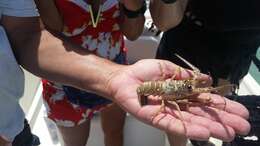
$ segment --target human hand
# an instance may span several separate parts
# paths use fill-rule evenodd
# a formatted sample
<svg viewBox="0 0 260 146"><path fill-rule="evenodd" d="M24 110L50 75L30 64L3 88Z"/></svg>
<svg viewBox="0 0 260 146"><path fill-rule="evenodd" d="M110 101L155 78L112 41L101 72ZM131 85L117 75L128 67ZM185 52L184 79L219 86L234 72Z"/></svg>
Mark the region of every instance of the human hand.
<svg viewBox="0 0 260 146"><path fill-rule="evenodd" d="M158 114L156 114L160 108L160 103L149 104L145 106L141 106L138 100L138 96L136 92L137 87L145 81L157 80L162 79L162 73L168 78L174 75L178 71L178 66L170 62L161 60L148 59L146 60L142 60L130 66L124 67L114 74L109 82L109 88L111 89L114 100L116 102L126 111L130 113L141 121L175 135L181 135L191 139L202 140L206 140L210 137L214 137L226 141L231 141L236 134L244 135L248 133L250 129L250 125L246 120L249 115L248 110L242 105L236 102L220 96L218 95L206 93L200 94L201 97L210 96L214 104L197 107L191 107L185 111L181 111L183 119L180 119L178 115L179 113L176 109L167 107L165 111ZM181 69L181 78L187 78L191 75L186 71ZM226 103L225 108L216 105L224 105L224 100ZM202 78L209 78L205 75L202 75Z"/></svg>

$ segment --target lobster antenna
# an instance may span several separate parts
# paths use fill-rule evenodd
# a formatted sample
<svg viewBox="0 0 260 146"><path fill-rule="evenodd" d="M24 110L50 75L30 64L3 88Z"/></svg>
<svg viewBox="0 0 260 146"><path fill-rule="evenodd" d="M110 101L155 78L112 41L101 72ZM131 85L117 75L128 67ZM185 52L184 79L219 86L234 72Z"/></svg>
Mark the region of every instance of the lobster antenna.
<svg viewBox="0 0 260 146"><path fill-rule="evenodd" d="M189 62L185 59L176 53L174 55L176 56L190 67L194 72L199 73L200 71L200 70Z"/></svg>

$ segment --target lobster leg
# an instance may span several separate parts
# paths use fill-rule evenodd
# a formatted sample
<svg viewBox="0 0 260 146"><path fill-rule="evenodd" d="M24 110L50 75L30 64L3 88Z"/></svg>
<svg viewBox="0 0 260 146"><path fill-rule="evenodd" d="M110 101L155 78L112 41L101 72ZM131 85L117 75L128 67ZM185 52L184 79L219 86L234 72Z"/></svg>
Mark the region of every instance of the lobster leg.
<svg viewBox="0 0 260 146"><path fill-rule="evenodd" d="M182 114L181 111L180 107L179 106L176 101L168 101L169 104L171 104L176 107L177 110L179 115L178 116L178 117L182 122L185 132L186 133L187 132L186 127L184 123L184 119Z"/></svg>
<svg viewBox="0 0 260 146"><path fill-rule="evenodd" d="M180 76L181 76L181 69L182 69L179 65L177 69L171 78L171 80L174 80L177 75ZM162 65L159 63L159 66L161 74L161 79L158 80L163 80L161 81L165 80L166 76L164 72L163 71Z"/></svg>
<svg viewBox="0 0 260 146"><path fill-rule="evenodd" d="M153 115L153 118L160 114L161 113L165 111L165 100L162 100L161 105L157 112Z"/></svg>
<svg viewBox="0 0 260 146"><path fill-rule="evenodd" d="M181 76L181 67L179 66L172 77L171 76L171 80L174 80L177 75L179 76ZM180 78L181 78L182 77L180 77Z"/></svg>
<svg viewBox="0 0 260 146"><path fill-rule="evenodd" d="M179 115L179 118L183 121L184 118L183 117L181 113L180 107L179 106L176 101L168 101L169 104L171 104L176 107L177 110Z"/></svg>

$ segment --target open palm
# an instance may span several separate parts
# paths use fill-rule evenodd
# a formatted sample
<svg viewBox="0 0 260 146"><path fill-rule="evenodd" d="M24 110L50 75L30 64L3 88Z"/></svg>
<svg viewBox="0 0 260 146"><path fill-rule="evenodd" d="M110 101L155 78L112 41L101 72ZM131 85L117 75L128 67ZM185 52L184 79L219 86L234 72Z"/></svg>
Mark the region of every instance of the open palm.
<svg viewBox="0 0 260 146"><path fill-rule="evenodd" d="M138 96L136 92L137 87L145 81L158 80L162 79L162 74L166 77L170 77L175 74L178 69L178 66L170 62L161 60L148 59L146 60L142 60L121 70L111 79L110 84L113 93L112 93L115 100L124 110L130 113L141 121L175 135L184 135L192 139L201 140L205 140L211 137L222 139L224 141L229 141L234 138L235 134L239 134L243 135L248 133L250 129L250 124L245 120L248 118L249 114L246 108L240 104L217 95L206 93L201 94L198 96L210 96L216 105L224 105L224 98L226 102L225 112L222 108L218 108L211 106L190 107L187 111L181 111L182 119L178 117L179 112L174 108L167 107L165 111L158 114L156 114L160 108L160 104L150 104L145 106L141 106L138 100ZM186 78L189 76L187 71L181 70L181 77Z"/></svg>

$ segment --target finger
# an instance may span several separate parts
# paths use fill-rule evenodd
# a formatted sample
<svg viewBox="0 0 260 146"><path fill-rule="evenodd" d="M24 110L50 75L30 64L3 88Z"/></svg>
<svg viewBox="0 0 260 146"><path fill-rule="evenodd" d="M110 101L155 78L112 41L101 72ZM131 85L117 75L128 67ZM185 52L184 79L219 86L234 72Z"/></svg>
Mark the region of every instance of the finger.
<svg viewBox="0 0 260 146"><path fill-rule="evenodd" d="M243 118L237 115L220 110L215 108L209 107L190 107L189 110L190 113L207 118L214 121L218 122L224 125L227 125L233 128L237 134L245 135L248 134L248 133L250 129L250 124Z"/></svg>
<svg viewBox="0 0 260 146"><path fill-rule="evenodd" d="M199 125L204 127L208 129L211 134L211 136L216 138L221 139L224 141L230 141L234 139L235 133L233 129L230 126L221 124L219 122L213 121L209 119L191 114L183 111L181 113L175 110L171 110L177 108L170 108L170 106L168 106L165 108L165 112L170 114L175 117L176 117L182 121L183 122L183 121L190 123L192 123L195 125ZM183 123L181 124L183 125L178 125L179 129L180 128L184 126ZM158 121L155 118L154 122ZM160 97L153 97L158 99ZM163 118L161 117L160 117L159 120ZM189 135L189 131L187 134ZM158 101L157 105L159 103ZM179 131L181 130L176 130ZM159 109L158 110L159 112Z"/></svg>
<svg viewBox="0 0 260 146"><path fill-rule="evenodd" d="M182 79L189 78L192 76L188 73L190 72L188 72L181 67L169 61L161 60L160 64L161 64L162 75L163 73L165 77L165 79L170 78L173 76L175 76L175 79Z"/></svg>
<svg viewBox="0 0 260 146"><path fill-rule="evenodd" d="M189 118L190 123L191 123L195 124L200 125L207 128L210 132L211 136L212 137L220 139L224 141L232 141L234 139L235 135L234 129L230 127L231 126L221 124L221 123L214 121L211 120L206 118L194 115L190 113L184 112L182 112L183 116L186 122Z"/></svg>
<svg viewBox="0 0 260 146"><path fill-rule="evenodd" d="M212 85L213 81L211 77L209 75L201 74L199 74L201 75L197 77L196 82L196 87L200 87L200 88L204 87L208 87Z"/></svg>
<svg viewBox="0 0 260 146"><path fill-rule="evenodd" d="M240 116L246 119L250 118L249 117L249 111L246 109L247 108L240 103L235 101L233 101L229 99L225 98L227 106L226 105L225 111L227 111L227 112L235 114Z"/></svg>
<svg viewBox="0 0 260 146"><path fill-rule="evenodd" d="M139 120L143 121L143 122L158 128L171 134L177 135L181 135L191 139L198 140L208 140L210 136L210 133L208 129L202 126L195 124L189 123L184 121L184 122L168 114L165 117L165 114L159 114L154 118L152 118L158 110L160 107L161 106L157 106L156 108L153 106L149 106L150 105L143 107L135 114Z"/></svg>
<svg viewBox="0 0 260 146"><path fill-rule="evenodd" d="M179 80L188 79L194 77L193 72L194 71L183 68L179 66L178 66L176 71L175 69L175 78L173 79ZM200 75L196 77L196 87L206 87L211 86L213 81L211 77L208 75L204 74L200 73L202 74L198 74Z"/></svg>
<svg viewBox="0 0 260 146"><path fill-rule="evenodd" d="M166 78L170 78L175 74L175 70L176 70L178 66L171 62L163 60L153 59L144 59L139 61L132 66L133 68L133 70L138 70L138 72L131 72L133 75L139 78L141 77L141 79L139 80L146 81L158 80L162 79L162 77ZM149 71L149 73L146 72Z"/></svg>
<svg viewBox="0 0 260 146"><path fill-rule="evenodd" d="M215 94L203 93L204 94L200 94L199 96L203 96L210 97L211 99L212 104L213 102L212 107L215 107L222 110L225 110L226 112L234 114L246 119L250 118L249 117L249 113L245 106L244 106L241 104L235 101L230 100L226 98Z"/></svg>
<svg viewBox="0 0 260 146"><path fill-rule="evenodd" d="M178 111L170 109L171 108L166 107L165 112L166 113L161 113L156 116L156 117L152 119L152 123L157 127L163 129L163 127L168 127L169 131L174 131L174 134L178 134L181 135L186 134L186 136L192 139L202 140L206 140L208 138L207 135L208 134L213 137L220 139L224 141L230 141L234 139L235 133L232 127L220 123L209 119L191 114L183 111L180 114ZM151 116L157 114L150 110L150 111ZM152 107L155 109L159 110L160 106L156 106L158 107ZM171 127L170 122L173 123L174 127ZM207 131L204 131L206 127Z"/></svg>
<svg viewBox="0 0 260 146"><path fill-rule="evenodd" d="M183 121L173 116L173 115L162 113L157 114L157 113L160 108L160 106L156 106L146 105L148 106L144 106L138 113L138 116L143 118L142 120L147 123L147 122L152 125L169 133L176 135L180 135L185 136L192 139L201 140L206 140L209 138L210 134L209 130L206 128L202 126L195 124L189 123L185 121Z"/></svg>
<svg viewBox="0 0 260 146"><path fill-rule="evenodd" d="M210 136L210 131L206 128L203 126L196 124L191 123L184 120L184 121L181 120L177 118L172 115L168 114L159 114L154 118L152 123L157 127L163 130L165 130L166 129L168 133L171 133L175 135L183 135L191 139L200 140L208 140Z"/></svg>
<svg viewBox="0 0 260 146"><path fill-rule="evenodd" d="M174 116L177 117L183 121L184 121L198 125L202 126L206 128L210 131L212 137L218 138L223 140L224 141L230 141L234 139L235 134L234 130L230 126L219 123L220 122L213 121L209 119L191 114L192 113L184 112L186 111L179 112L175 110L173 110L167 107L166 109L167 113L169 113Z"/></svg>
<svg viewBox="0 0 260 146"><path fill-rule="evenodd" d="M169 61L163 60L159 60L160 62L161 67L163 70L163 72L166 78L170 78L174 75L175 75L175 79L177 80L186 79L193 77L192 71L181 67L182 66L179 66ZM209 76L204 74L201 74L201 75L200 79L204 79L205 80L209 79Z"/></svg>

